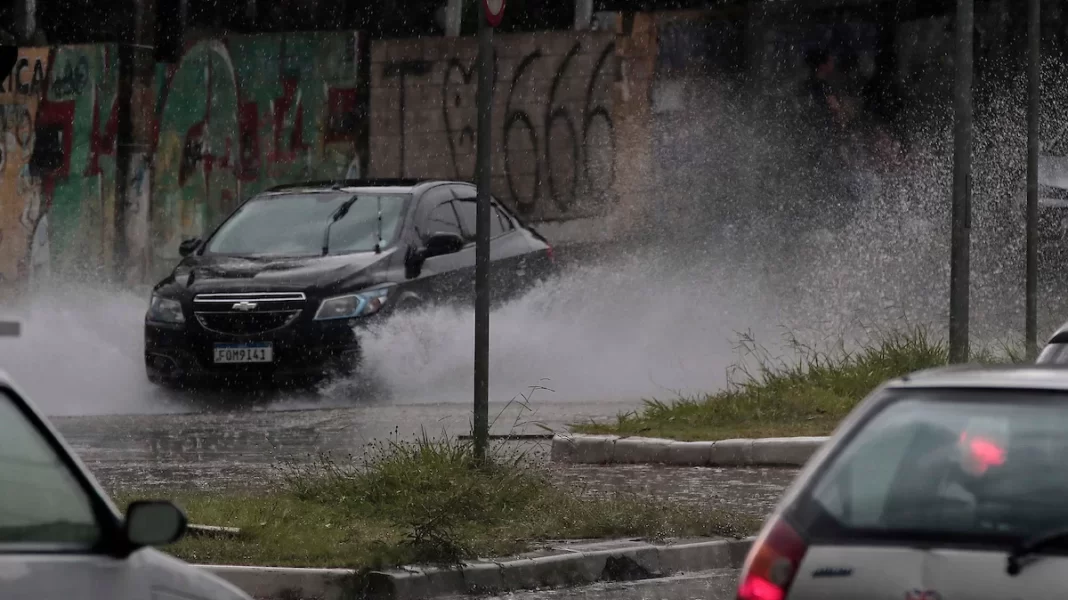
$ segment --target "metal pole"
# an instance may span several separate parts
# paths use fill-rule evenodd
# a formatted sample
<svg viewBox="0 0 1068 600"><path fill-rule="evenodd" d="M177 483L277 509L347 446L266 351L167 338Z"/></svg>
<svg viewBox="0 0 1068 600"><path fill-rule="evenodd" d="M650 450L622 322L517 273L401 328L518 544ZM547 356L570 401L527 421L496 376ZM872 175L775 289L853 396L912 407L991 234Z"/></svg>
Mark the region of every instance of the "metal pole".
<svg viewBox="0 0 1068 600"><path fill-rule="evenodd" d="M956 37L955 123L954 133L955 137L951 253L949 346L949 358L951 363L961 363L969 360L970 237L971 215L971 169L973 140L972 101L974 8L973 0L957 0Z"/></svg>
<svg viewBox="0 0 1068 600"><path fill-rule="evenodd" d="M491 135L492 71L492 28L488 23L484 14L480 14L479 25L477 111L477 223L476 238L474 378L474 419L473 428L474 446L477 458L484 460L488 443L488 397L489 321L490 215Z"/></svg>
<svg viewBox="0 0 1068 600"><path fill-rule="evenodd" d="M119 45L118 58L119 81L117 103L116 185L117 195L113 221L114 232L113 273L115 280L121 283L131 283L131 261L128 230L132 216L129 207L140 201L139 190L133 189L132 176L138 168L144 169L151 146L152 125L155 107L155 86L156 4L153 0L132 0L126 20L123 43Z"/></svg>
<svg viewBox="0 0 1068 600"><path fill-rule="evenodd" d="M1027 357L1031 360L1036 359L1038 350L1037 313L1038 249L1037 227L1038 215L1038 169L1039 147L1041 43L1040 12L1040 0L1029 0L1028 5L1028 123L1026 233L1026 307L1025 330Z"/></svg>

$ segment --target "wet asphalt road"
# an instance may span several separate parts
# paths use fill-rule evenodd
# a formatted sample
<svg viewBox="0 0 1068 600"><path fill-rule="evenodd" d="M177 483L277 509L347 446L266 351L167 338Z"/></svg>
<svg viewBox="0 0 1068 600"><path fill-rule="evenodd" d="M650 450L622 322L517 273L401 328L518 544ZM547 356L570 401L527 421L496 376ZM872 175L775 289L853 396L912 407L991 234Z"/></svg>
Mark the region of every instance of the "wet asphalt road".
<svg viewBox="0 0 1068 600"><path fill-rule="evenodd" d="M313 461L326 452L336 458L360 454L372 440L395 436L406 439L425 430L430 434L465 435L469 430L467 405L413 404L294 410L267 410L151 415L126 415L53 418L54 424L108 490L249 489L269 485L275 467L282 463ZM719 507L763 517L770 511L797 470L769 468L692 468L633 465L610 466L549 464L549 441L504 442L504 450L522 451L549 465L551 476L557 483L589 497L632 495ZM522 592L485 598L489 600L732 600L736 587L738 570L723 569L638 582L609 583L571 589ZM577 420L610 418L636 406L626 403L567 404L540 403L529 410L516 405L492 407L491 414L500 415L493 428L494 434L546 434L545 428L560 430Z"/></svg>
<svg viewBox="0 0 1068 600"><path fill-rule="evenodd" d="M222 411L184 414L57 417L52 421L104 486L110 490L248 490L270 485L280 465L317 461L323 453L340 460L366 452L369 442L394 437L408 440L424 431L431 435L466 435L469 431L469 406L462 404L373 404L357 407L292 410ZM638 495L690 503L711 504L764 517L796 472L790 469L680 468L638 465L602 466L549 464L552 479L588 496ZM491 415L499 415L492 429L492 434L547 434L546 429L563 430L567 424L586 419L607 419L637 406L632 403L541 402L527 409L515 404L491 406ZM534 459L548 463L549 440L501 443L504 451L525 451Z"/></svg>
<svg viewBox="0 0 1068 600"><path fill-rule="evenodd" d="M470 407L465 404L424 404L368 403L354 407L293 410L243 410L157 415L117 415L52 418L54 424L105 485L117 487L177 486L210 489L237 487L245 489L264 484L273 467L279 464L316 460L323 452L339 460L365 452L369 443L392 438L406 441L422 434L460 436L470 432ZM605 419L635 407L633 403L608 403L542 402L528 408L515 403L491 405L492 434L545 434L553 430L564 430L569 423L587 419ZM547 453L548 444L533 448L534 452Z"/></svg>

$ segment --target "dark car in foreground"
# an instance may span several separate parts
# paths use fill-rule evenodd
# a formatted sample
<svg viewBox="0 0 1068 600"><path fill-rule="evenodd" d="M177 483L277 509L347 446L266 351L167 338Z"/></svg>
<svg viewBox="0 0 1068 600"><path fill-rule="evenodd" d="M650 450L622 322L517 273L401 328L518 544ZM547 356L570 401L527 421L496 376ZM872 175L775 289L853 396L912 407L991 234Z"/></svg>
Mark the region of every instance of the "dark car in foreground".
<svg viewBox="0 0 1068 600"><path fill-rule="evenodd" d="M738 600L799 600L833 598L1001 600L1005 598L1062 598L1068 586L1068 465L1068 374L1062 369L1032 365L997 367L951 367L918 373L882 385L853 410L794 480L752 546L741 572L737 594Z"/></svg>
<svg viewBox="0 0 1068 600"><path fill-rule="evenodd" d="M184 257L171 274L154 286L144 325L144 357L149 380L172 386L204 381L245 382L266 379L313 379L354 372L361 352L360 333L367 325L394 313L430 304L451 303L474 304L476 186L465 182L428 180L361 180L297 184L273 188L247 199L206 238L183 241L180 251ZM491 217L491 279L494 303L516 295L553 270L553 252L547 240L494 199Z"/></svg>

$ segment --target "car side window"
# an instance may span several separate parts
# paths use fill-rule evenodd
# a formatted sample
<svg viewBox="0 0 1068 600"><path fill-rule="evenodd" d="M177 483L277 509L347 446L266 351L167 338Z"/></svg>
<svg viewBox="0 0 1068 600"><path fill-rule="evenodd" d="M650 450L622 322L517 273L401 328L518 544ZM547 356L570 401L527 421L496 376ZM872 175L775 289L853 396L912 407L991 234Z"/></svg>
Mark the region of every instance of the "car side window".
<svg viewBox="0 0 1068 600"><path fill-rule="evenodd" d="M493 209L495 214L501 225L502 231L507 232L514 230L514 226L512 222L498 206L494 205Z"/></svg>
<svg viewBox="0 0 1068 600"><path fill-rule="evenodd" d="M477 200L467 199L458 199L456 203L464 233L464 237L470 242L476 241L477 221ZM511 229L511 227L505 228L500 212L495 206L491 206L490 231L490 237L494 238Z"/></svg>
<svg viewBox="0 0 1068 600"><path fill-rule="evenodd" d="M423 228L419 233L424 240L432 234L437 233L454 233L458 235L463 234L454 205L454 201L443 201L430 211L425 220Z"/></svg>
<svg viewBox="0 0 1068 600"><path fill-rule="evenodd" d="M0 392L0 488L3 492L0 496L0 553L17 552L28 546L52 545L73 546L87 551L99 542L103 533L95 515L91 498L61 457L48 442L46 437L20 409L13 398L5 392Z"/></svg>

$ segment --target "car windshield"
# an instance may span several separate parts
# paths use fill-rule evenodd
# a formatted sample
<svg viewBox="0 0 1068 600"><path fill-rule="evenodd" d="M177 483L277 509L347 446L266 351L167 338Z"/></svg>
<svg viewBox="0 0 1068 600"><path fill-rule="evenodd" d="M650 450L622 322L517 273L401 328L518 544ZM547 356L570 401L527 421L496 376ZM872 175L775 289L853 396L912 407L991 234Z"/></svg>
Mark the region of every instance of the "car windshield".
<svg viewBox="0 0 1068 600"><path fill-rule="evenodd" d="M327 227L338 210L354 197L352 193L336 192L271 195L253 198L220 227L207 245L206 253L229 255L273 257L302 257L322 255ZM382 246L388 246L395 237L407 195L395 194L358 195L347 212L331 226L328 246L330 255L375 250L379 232L379 208L381 208L381 224Z"/></svg>
<svg viewBox="0 0 1068 600"><path fill-rule="evenodd" d="M876 414L842 451L813 486L811 496L800 511L814 520L813 530L829 534L909 535L1026 537L1068 525L1068 462L1068 394L1026 391L896 391L897 400Z"/></svg>
<svg viewBox="0 0 1068 600"><path fill-rule="evenodd" d="M19 408L14 399L5 392L0 392L0 490L0 552L17 552L26 545L58 544L88 547L95 545L101 535L89 496L42 434Z"/></svg>

